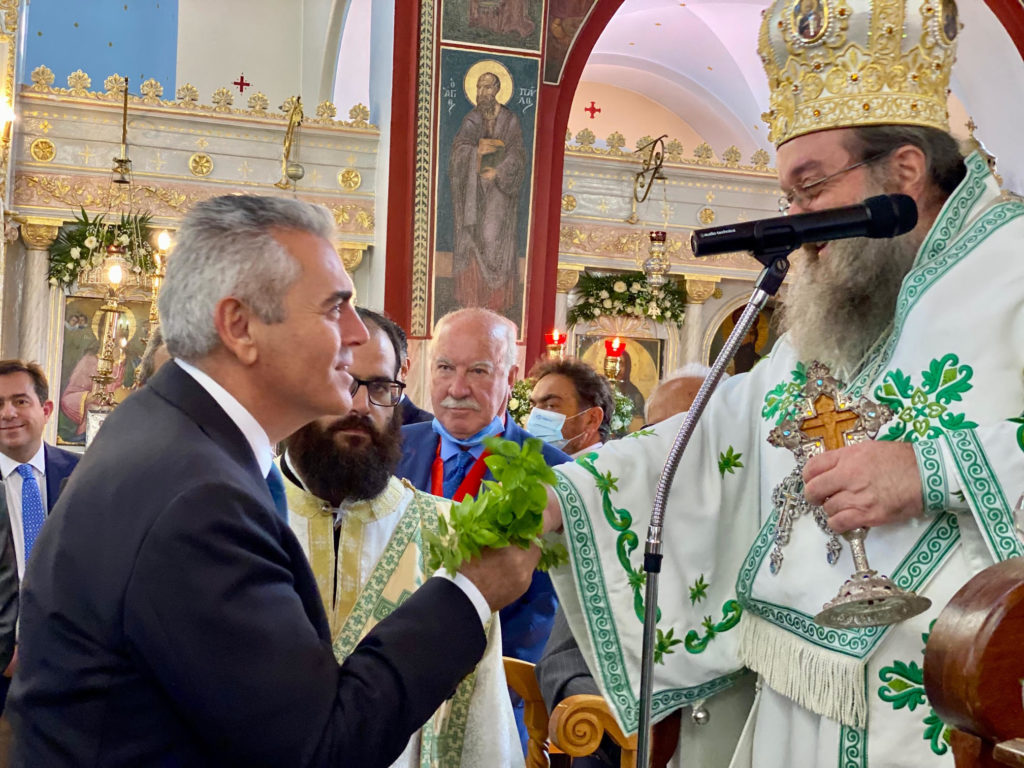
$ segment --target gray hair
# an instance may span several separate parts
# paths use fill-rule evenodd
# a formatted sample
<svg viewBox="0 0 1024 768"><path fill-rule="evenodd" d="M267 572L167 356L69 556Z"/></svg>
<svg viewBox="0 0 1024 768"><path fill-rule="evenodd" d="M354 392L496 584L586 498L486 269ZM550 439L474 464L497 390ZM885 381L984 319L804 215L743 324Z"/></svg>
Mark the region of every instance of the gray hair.
<svg viewBox="0 0 1024 768"><path fill-rule="evenodd" d="M195 361L207 355L221 343L214 322L216 303L227 297L234 297L248 306L263 323L276 323L284 321L283 296L299 276L300 266L273 234L274 229L307 232L332 242L335 235L335 221L327 208L288 198L230 195L210 199L196 205L186 216L167 270L158 301L161 326L169 354L187 361Z"/></svg>
<svg viewBox="0 0 1024 768"><path fill-rule="evenodd" d="M705 379L711 372L711 367L702 364L698 362L690 362L674 370L663 377L659 385L675 379L688 378L696 378ZM729 374L723 371L720 381L723 381L729 378Z"/></svg>
<svg viewBox="0 0 1024 768"><path fill-rule="evenodd" d="M516 342L518 333L518 328L514 322L503 316L491 310L480 307L468 307L449 312L440 318L435 325L429 347L429 356L432 360L435 351L436 341L442 329L452 321L466 317L474 317L478 319L483 331L497 336L503 341L503 356L502 363L506 373L516 364L517 360Z"/></svg>

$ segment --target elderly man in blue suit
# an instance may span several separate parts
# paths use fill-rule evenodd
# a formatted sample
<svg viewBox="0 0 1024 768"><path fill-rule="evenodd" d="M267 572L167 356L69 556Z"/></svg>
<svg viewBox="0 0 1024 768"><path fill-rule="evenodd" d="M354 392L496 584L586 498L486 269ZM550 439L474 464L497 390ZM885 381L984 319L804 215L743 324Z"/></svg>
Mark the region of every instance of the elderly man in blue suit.
<svg viewBox="0 0 1024 768"><path fill-rule="evenodd" d="M458 501L466 495L476 495L484 479L493 479L484 462L484 437L497 435L521 445L531 435L517 425L505 410L512 385L517 376L516 351L517 326L511 321L485 308L464 308L443 316L435 327L428 355L430 391L435 418L431 421L403 426L403 455L395 475L406 478L419 489ZM557 601L548 574L536 571L527 593L501 611L503 654L535 663L540 657L552 627ZM546 444L542 451L549 466L571 461L569 456ZM521 736L525 739L520 707L515 710Z"/></svg>
<svg viewBox="0 0 1024 768"><path fill-rule="evenodd" d="M15 631L18 615L18 592L28 558L45 518L53 507L64 483L79 460L79 455L43 443L42 433L54 407L50 399L47 379L38 363L9 359L0 361L0 475L3 481L3 492L0 496L0 647L0 667L4 670L0 680L0 712L3 708L15 665Z"/></svg>

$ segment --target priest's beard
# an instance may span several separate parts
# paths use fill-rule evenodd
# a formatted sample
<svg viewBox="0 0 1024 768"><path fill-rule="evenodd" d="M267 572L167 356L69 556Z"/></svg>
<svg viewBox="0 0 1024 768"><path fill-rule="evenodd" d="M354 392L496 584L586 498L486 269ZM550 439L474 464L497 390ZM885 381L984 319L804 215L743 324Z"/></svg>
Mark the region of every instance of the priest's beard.
<svg viewBox="0 0 1024 768"><path fill-rule="evenodd" d="M870 347L892 322L901 283L913 263L919 243L911 233L892 239L857 238L830 242L825 255L819 256L817 245L805 245L800 253L801 269L786 293L783 310L783 324L800 359L807 363L817 360L829 366L833 372L849 375L853 372Z"/></svg>
<svg viewBox="0 0 1024 768"><path fill-rule="evenodd" d="M326 429L314 422L297 431L288 440L288 457L312 494L337 506L347 501L355 501L373 498L384 490L401 456L401 410L397 407L384 430L378 430L370 418L362 414L352 413L335 421ZM354 441L340 430L360 428L366 431L366 439Z"/></svg>

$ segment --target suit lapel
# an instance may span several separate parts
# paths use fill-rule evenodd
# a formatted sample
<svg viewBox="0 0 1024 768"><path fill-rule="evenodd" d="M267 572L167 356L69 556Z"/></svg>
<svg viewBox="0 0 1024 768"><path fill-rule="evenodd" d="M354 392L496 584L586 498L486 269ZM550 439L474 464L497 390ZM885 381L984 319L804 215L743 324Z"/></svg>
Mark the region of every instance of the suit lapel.
<svg viewBox="0 0 1024 768"><path fill-rule="evenodd" d="M47 515L51 512L63 488L63 485L77 462L68 457L65 452L44 443L45 476L47 500Z"/></svg>
<svg viewBox="0 0 1024 768"><path fill-rule="evenodd" d="M273 501L250 445L239 428L206 390L187 372L173 362L162 366L147 384L147 388L180 410L217 444L227 452L229 456L246 469L266 489L269 506L273 509Z"/></svg>

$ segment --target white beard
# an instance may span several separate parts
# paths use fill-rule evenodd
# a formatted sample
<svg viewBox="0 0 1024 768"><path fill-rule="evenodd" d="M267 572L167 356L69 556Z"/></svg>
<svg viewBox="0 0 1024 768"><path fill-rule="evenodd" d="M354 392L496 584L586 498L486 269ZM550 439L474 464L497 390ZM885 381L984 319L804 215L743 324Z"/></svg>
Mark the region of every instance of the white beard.
<svg viewBox="0 0 1024 768"><path fill-rule="evenodd" d="M892 323L898 294L903 280L913 263L919 245L911 233L892 239L857 238L830 242L825 257L819 257L817 246L804 246L798 253L800 270L785 296L783 311L783 324L800 359L807 363L817 360L828 365L836 377L845 378L855 371L870 347Z"/></svg>

